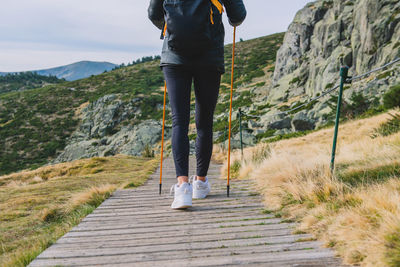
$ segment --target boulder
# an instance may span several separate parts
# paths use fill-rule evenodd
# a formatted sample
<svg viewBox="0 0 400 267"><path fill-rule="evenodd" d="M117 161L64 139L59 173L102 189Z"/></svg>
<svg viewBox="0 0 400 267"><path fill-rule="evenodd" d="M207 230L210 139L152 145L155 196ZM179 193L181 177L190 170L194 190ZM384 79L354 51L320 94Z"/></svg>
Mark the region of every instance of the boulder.
<svg viewBox="0 0 400 267"><path fill-rule="evenodd" d="M247 131L243 130L242 133L242 139L244 146L250 146L254 145L255 141L255 136ZM239 140L240 142L240 133L238 132L234 137L235 140Z"/></svg>
<svg viewBox="0 0 400 267"><path fill-rule="evenodd" d="M251 118L248 122L248 128L253 130L259 128L261 125L254 120L252 119Z"/></svg>
<svg viewBox="0 0 400 267"><path fill-rule="evenodd" d="M140 156L146 145L153 146L161 140L161 136L162 126L160 122L153 120L148 120L134 126L130 125L122 127L121 129L113 135L107 138L83 140L83 141L72 142L66 146L64 150L53 162L54 163L66 162L82 158L85 158L97 156L109 156L117 154L123 154L136 156ZM168 132L167 128L166 135L168 138Z"/></svg>
<svg viewBox="0 0 400 267"><path fill-rule="evenodd" d="M287 117L285 118L271 122L267 127L269 129L274 129L278 130L287 128L285 129L291 128L291 118L289 117Z"/></svg>
<svg viewBox="0 0 400 267"><path fill-rule="evenodd" d="M291 122L293 131L303 131L310 130L314 129L315 125L315 122L309 118L307 117L306 112L302 111L294 115L294 116Z"/></svg>

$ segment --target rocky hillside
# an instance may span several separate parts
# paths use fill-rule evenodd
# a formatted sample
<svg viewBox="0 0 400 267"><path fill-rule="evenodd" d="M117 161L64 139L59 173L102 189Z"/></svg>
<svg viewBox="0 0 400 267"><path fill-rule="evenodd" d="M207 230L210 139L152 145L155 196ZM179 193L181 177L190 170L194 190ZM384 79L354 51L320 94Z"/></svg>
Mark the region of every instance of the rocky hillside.
<svg viewBox="0 0 400 267"><path fill-rule="evenodd" d="M284 42L278 53L272 84L268 89L268 94L261 103L267 102L274 107L268 114L294 107L308 99L319 95L323 91L331 88L338 83L340 65L349 65L351 76L363 73L389 62L400 56L400 2L396 0L320 0L308 4L298 12L285 35ZM373 75L368 79L345 87L345 101L350 105L360 94L370 103L369 108L382 102L382 95L389 87L400 83L399 64L385 71ZM332 104L336 100L325 96L319 103L314 103L301 112L301 116L308 119L310 123L310 129L327 123L332 117ZM288 127L287 131L292 131L294 127ZM282 118L275 118L275 120L282 120ZM289 120L294 118L284 118ZM266 118L265 123L269 123Z"/></svg>
<svg viewBox="0 0 400 267"><path fill-rule="evenodd" d="M146 120L151 119L159 121L160 117L160 106L162 102L162 92L160 88L164 81L157 61L145 63L122 68L85 79L71 82L65 82L25 91L0 94L0 173L4 174L26 168L35 168L49 162L63 151L73 133L84 127L88 127L83 120L86 118L93 119L89 113L97 105L103 102L113 105L104 99L118 100L114 96L100 100L105 96L114 94L125 103L129 102L133 105L130 114L119 113L123 109L107 107L112 110L111 117L104 117L90 122L101 122L100 131L88 130L83 133L90 133L88 140L93 140L91 143L94 148L97 140L99 145L103 134L111 137L125 125L136 125ZM84 157L87 154L80 154L77 158ZM102 114L108 114L105 109ZM88 114L85 113L87 106Z"/></svg>
<svg viewBox="0 0 400 267"><path fill-rule="evenodd" d="M332 88L338 84L340 67L347 64L350 68L350 75L355 76L384 65L400 56L400 2L393 0L336 0L332 1L320 0L308 4L297 13L284 36L284 40L277 53L275 65L264 66L265 75L240 85L236 90L233 117L235 127L239 106L246 113L256 117L244 117L243 130L244 145L252 145L256 142L274 140L298 135L305 131L323 127L334 122L337 99L337 91L321 98L306 105L310 98L317 97L323 92ZM400 63L373 74L368 78L345 86L342 114L343 119L353 118L365 114L372 114L384 111L383 96L389 89L400 85ZM226 125L228 104L222 108L226 114L218 114L215 127L219 142L227 139L224 129ZM239 137L236 126L233 132L233 147L239 147ZM304 105L295 112L283 115L282 112ZM236 77L236 81L240 82L246 76Z"/></svg>

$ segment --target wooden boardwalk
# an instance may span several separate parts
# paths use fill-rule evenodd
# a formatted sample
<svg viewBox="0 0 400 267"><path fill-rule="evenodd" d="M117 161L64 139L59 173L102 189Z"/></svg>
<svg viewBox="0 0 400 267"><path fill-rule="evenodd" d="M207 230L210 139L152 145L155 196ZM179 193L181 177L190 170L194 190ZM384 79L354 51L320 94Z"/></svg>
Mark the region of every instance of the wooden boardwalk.
<svg viewBox="0 0 400 267"><path fill-rule="evenodd" d="M257 195L249 181L233 181L231 187L231 196L227 199L225 181L218 178L220 165L212 163L209 172L212 189L211 193L206 199L193 201L193 207L186 211L170 210L173 195L169 195L170 186L176 182L172 157L164 160L164 175L163 194L159 197L158 190L159 169L154 173L145 185L135 189L125 189L116 191L96 209L50 247L44 251L27 266L177 266L228 266L235 265L258 266L314 266L342 266L340 259L334 257L331 249L323 248L320 241L304 241L312 236L308 234L292 234L294 223L287 222L270 214L264 214L261 197ZM190 171L194 173L195 160L191 156Z"/></svg>

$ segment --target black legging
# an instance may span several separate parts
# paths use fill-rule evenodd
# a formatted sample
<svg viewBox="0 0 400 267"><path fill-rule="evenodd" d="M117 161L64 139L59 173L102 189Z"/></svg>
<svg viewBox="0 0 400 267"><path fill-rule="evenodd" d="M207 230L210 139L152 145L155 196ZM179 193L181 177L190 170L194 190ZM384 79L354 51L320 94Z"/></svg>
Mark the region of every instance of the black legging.
<svg viewBox="0 0 400 267"><path fill-rule="evenodd" d="M196 155L197 167L196 172L197 176L206 176L207 174L212 153L213 139L213 116L218 96L221 76L221 72L210 67L190 67L182 65L169 65L162 67L167 86L172 115L172 149L176 172L176 176L188 176L189 166L188 162L189 152L189 144L188 131L190 119L190 105L192 81L194 81L195 101L195 117L197 133L196 144Z"/></svg>

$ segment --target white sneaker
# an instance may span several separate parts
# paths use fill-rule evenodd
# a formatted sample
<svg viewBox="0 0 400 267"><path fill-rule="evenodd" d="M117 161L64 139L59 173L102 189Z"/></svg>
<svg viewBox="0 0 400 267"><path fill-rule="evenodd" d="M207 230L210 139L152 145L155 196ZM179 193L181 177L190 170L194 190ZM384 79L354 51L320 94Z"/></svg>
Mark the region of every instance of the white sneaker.
<svg viewBox="0 0 400 267"><path fill-rule="evenodd" d="M174 191L174 200L170 207L173 209L184 209L188 208L192 206L192 200L193 188L191 184L185 182L180 185L176 184L171 187L170 194Z"/></svg>
<svg viewBox="0 0 400 267"><path fill-rule="evenodd" d="M194 175L190 178L192 179L193 189L193 198L196 199L201 199L206 197L209 193L211 189L211 186L208 180L208 178L206 175L206 181L204 182L198 179L196 175Z"/></svg>

